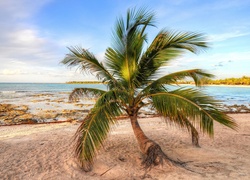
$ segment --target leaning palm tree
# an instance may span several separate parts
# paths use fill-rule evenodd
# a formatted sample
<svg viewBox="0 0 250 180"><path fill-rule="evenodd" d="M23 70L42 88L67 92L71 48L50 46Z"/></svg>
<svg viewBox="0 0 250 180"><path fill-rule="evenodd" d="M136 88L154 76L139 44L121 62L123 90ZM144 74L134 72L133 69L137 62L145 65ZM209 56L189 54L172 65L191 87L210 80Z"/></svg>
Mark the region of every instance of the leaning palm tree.
<svg viewBox="0 0 250 180"><path fill-rule="evenodd" d="M126 114L130 120L133 130L141 151L144 156L143 165L148 168L163 162L164 159L174 162L162 151L160 146L155 142L147 137L141 128L138 122L138 113L142 108L149 107L153 109L170 124L177 125L190 132L193 143L198 146L199 131L204 132L212 136L214 132L213 130L214 120L234 130L237 126L233 119L223 113L219 107L219 102L207 95L202 93L199 88L185 88L178 86L179 81L190 77L198 87L202 85L202 78L209 78L213 76L200 69L194 69L181 71L168 74L162 74L162 67L167 68L170 61L177 58L185 52L189 52L196 53L207 48L207 43L203 34L188 32L169 31L164 29L159 32L147 47L144 46L148 42L146 31L148 27L154 26L155 20L155 16L153 12L149 11L145 8L135 9L128 9L126 18L118 18L113 31L113 46L106 48L105 61L101 62L92 53L85 49L78 47L73 47L69 48L70 53L66 55L62 63L71 67L75 66L84 72L89 72L96 76L99 80L106 84L107 90L96 89L92 88L76 88L70 95L70 100L76 100L83 96L96 97L97 99L94 106L83 120L75 135L75 152L80 163L85 170L91 170L97 151L101 148L113 124L117 123L117 117ZM174 89L172 85L178 85Z"/></svg>

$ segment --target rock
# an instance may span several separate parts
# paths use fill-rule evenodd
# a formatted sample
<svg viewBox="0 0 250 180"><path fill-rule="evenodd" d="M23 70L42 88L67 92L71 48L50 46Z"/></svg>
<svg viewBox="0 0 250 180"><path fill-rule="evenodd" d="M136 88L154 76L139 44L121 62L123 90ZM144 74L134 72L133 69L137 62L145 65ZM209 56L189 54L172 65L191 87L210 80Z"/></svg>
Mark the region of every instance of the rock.
<svg viewBox="0 0 250 180"><path fill-rule="evenodd" d="M82 104L75 104L75 106L77 106L81 108L86 105Z"/></svg>
<svg viewBox="0 0 250 180"><path fill-rule="evenodd" d="M13 109L5 113L9 115L8 116L14 117L19 116L20 116L26 113L26 111L19 110Z"/></svg>
<svg viewBox="0 0 250 180"><path fill-rule="evenodd" d="M14 119L14 123L22 123L20 124L25 123L29 123L30 124L37 123L37 120L33 118L35 117L33 115L28 113L29 114L26 114L19 116Z"/></svg>
<svg viewBox="0 0 250 180"><path fill-rule="evenodd" d="M51 97L55 95L51 94L47 93L49 94L36 94L30 96L32 97Z"/></svg>
<svg viewBox="0 0 250 180"><path fill-rule="evenodd" d="M5 114L9 112L10 111L15 110L13 109L17 108L17 106L12 104L0 104L0 110L1 114L5 113Z"/></svg>
<svg viewBox="0 0 250 180"><path fill-rule="evenodd" d="M61 103L66 101L63 99L57 99L50 102L52 102Z"/></svg>
<svg viewBox="0 0 250 180"><path fill-rule="evenodd" d="M36 122L31 114L27 113L28 109L28 106L24 105L20 105L6 104L0 104L0 118L1 124L15 124L30 123L34 123Z"/></svg>
<svg viewBox="0 0 250 180"><path fill-rule="evenodd" d="M47 113L42 114L42 116L39 116L43 119L54 119L59 115L56 113L51 113L47 112Z"/></svg>
<svg viewBox="0 0 250 180"><path fill-rule="evenodd" d="M225 105L223 108L224 111L228 113L248 113L250 112L250 108L245 105L239 105L236 104L232 105Z"/></svg>
<svg viewBox="0 0 250 180"><path fill-rule="evenodd" d="M28 106L24 105L21 105L14 108L16 110L25 111L25 112L29 110Z"/></svg>
<svg viewBox="0 0 250 180"><path fill-rule="evenodd" d="M40 112L36 114L36 118L43 122L49 120L49 121L54 120L55 120L58 115L58 112L55 110L41 110Z"/></svg>
<svg viewBox="0 0 250 180"><path fill-rule="evenodd" d="M61 111L61 115L60 113L59 116L56 118L61 119L61 118L64 119L68 120L70 119L79 121L83 120L85 116L86 116L89 111L89 110L86 109L82 110L69 110L65 109Z"/></svg>

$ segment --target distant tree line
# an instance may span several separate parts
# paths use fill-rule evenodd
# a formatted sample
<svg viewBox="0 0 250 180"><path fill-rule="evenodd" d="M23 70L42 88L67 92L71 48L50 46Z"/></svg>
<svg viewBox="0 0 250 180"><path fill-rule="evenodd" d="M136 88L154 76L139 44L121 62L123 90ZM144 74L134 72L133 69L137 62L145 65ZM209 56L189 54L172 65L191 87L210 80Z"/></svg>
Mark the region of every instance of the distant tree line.
<svg viewBox="0 0 250 180"><path fill-rule="evenodd" d="M240 78L233 78L219 79L215 79L217 80L205 78L203 80L203 84L212 85L250 85L250 77L244 76ZM191 84L194 82L188 81L183 82L185 81L181 82L182 83L187 84Z"/></svg>

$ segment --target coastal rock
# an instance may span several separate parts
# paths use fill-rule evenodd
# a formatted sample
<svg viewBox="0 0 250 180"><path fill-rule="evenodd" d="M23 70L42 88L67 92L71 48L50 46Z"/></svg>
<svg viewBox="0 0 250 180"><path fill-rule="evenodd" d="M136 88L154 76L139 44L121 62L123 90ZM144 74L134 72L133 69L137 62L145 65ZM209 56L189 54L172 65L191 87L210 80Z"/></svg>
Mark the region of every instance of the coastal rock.
<svg viewBox="0 0 250 180"><path fill-rule="evenodd" d="M24 114L15 118L14 121L15 125L16 124L22 123L20 124L26 123L30 124L37 123L37 121L34 117L33 115L28 113L29 114Z"/></svg>
<svg viewBox="0 0 250 180"><path fill-rule="evenodd" d="M25 112L29 110L28 106L24 105L18 105L20 106L16 106L15 109L16 110L24 111Z"/></svg>
<svg viewBox="0 0 250 180"><path fill-rule="evenodd" d="M32 114L27 113L28 110L28 106L24 105L5 104L4 104L0 104L0 124L15 124L30 123L34 123L36 122L34 119Z"/></svg>
<svg viewBox="0 0 250 180"><path fill-rule="evenodd" d="M65 102L65 99L61 98L63 99L59 99L51 100L50 102L62 103Z"/></svg>
<svg viewBox="0 0 250 180"><path fill-rule="evenodd" d="M30 102L36 103L39 102L51 102L51 100L49 99L35 99Z"/></svg>
<svg viewBox="0 0 250 180"><path fill-rule="evenodd" d="M245 105L239 105L235 104L233 105L225 105L223 106L223 110L227 113L250 113L250 108Z"/></svg>
<svg viewBox="0 0 250 180"><path fill-rule="evenodd" d="M54 95L49 93L43 94L44 93L40 94L34 94L30 96L32 97L53 97Z"/></svg>
<svg viewBox="0 0 250 180"><path fill-rule="evenodd" d="M80 121L86 116L86 114L90 111L86 109L82 110L68 110L64 109L63 111L62 109L62 114L59 116L67 119L71 119L75 120Z"/></svg>
<svg viewBox="0 0 250 180"><path fill-rule="evenodd" d="M5 113L9 114L7 113L13 114L17 114L17 115L23 112L25 113L28 109L28 106L22 105L5 104L4 104L0 104L0 113L3 114L3 113L7 114Z"/></svg>
<svg viewBox="0 0 250 180"><path fill-rule="evenodd" d="M79 103L80 104L76 104L74 105L81 108L87 105L83 104Z"/></svg>
<svg viewBox="0 0 250 180"><path fill-rule="evenodd" d="M13 105L11 104L0 104L0 112L3 113L1 112L6 112L10 109L13 109Z"/></svg>
<svg viewBox="0 0 250 180"><path fill-rule="evenodd" d="M39 109L39 112L35 114L34 118L38 123L43 122L48 122L63 121L72 120L81 121L86 115L89 111L90 110L80 110L72 109L54 110L45 110Z"/></svg>
<svg viewBox="0 0 250 180"><path fill-rule="evenodd" d="M55 111L41 111L43 112L38 112L40 113L35 115L41 119L55 119L58 115L59 114Z"/></svg>
<svg viewBox="0 0 250 180"><path fill-rule="evenodd" d="M146 110L141 110L138 115L139 115L140 118L144 118L151 117L155 116L157 113L152 109L144 109Z"/></svg>
<svg viewBox="0 0 250 180"><path fill-rule="evenodd" d="M13 109L7 112L8 116L13 117L20 116L26 113L26 111L19 110Z"/></svg>

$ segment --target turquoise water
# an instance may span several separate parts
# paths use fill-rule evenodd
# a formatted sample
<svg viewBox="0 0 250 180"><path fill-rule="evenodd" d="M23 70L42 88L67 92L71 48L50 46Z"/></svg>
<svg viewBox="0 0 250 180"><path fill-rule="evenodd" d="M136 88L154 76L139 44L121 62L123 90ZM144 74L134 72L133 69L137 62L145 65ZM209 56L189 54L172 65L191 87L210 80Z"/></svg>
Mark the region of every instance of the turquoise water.
<svg viewBox="0 0 250 180"><path fill-rule="evenodd" d="M235 105L233 104L241 105L245 105L249 107L250 107L250 87L241 87L231 86L233 87L227 86L206 86L204 89L206 93L213 96L217 99L224 101L225 104L230 105Z"/></svg>
<svg viewBox="0 0 250 180"><path fill-rule="evenodd" d="M0 83L0 93L11 93L30 92L69 92L73 90L74 88L85 87L98 88L105 89L105 85L99 84L73 84L55 83Z"/></svg>
<svg viewBox="0 0 250 180"><path fill-rule="evenodd" d="M60 92L70 92L75 88L87 87L94 88L102 89L106 89L105 85L101 84L72 84L54 83L0 83L0 102L1 104L1 100L8 100L13 101L17 98L24 98L28 96L36 94L45 93L56 94Z"/></svg>
<svg viewBox="0 0 250 180"><path fill-rule="evenodd" d="M71 92L74 88L85 87L98 88L102 89L106 89L105 85L101 84L79 84L47 83L0 83L0 99L13 98L23 96L34 93L49 92L47 93L66 92ZM238 105L245 105L249 107L250 107L250 87L242 87L236 86L238 87L220 86L206 86L201 88L201 90L202 90L209 95L214 96L215 98L224 102L224 104L231 105L237 104ZM190 87L192 86L187 86Z"/></svg>

